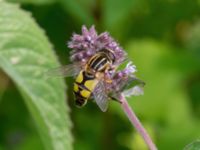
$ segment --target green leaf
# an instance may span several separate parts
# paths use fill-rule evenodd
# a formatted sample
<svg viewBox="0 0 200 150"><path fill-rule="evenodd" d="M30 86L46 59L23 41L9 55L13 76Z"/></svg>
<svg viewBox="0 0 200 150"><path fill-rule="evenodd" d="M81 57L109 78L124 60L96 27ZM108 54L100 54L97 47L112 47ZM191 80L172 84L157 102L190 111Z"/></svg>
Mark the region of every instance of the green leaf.
<svg viewBox="0 0 200 150"><path fill-rule="evenodd" d="M46 37L43 30L41 30L32 18L30 14L21 10L18 5L15 5L0 1L0 66L10 77L15 83L19 89L25 99L27 106L36 122L38 129L46 149L51 150L68 150L72 149L72 139L70 131L71 123L69 116L69 109L66 104L65 100L66 100L64 80L60 79L52 79L47 81L43 79L43 72L52 67L59 66L59 64L52 49L52 47Z"/></svg>
<svg viewBox="0 0 200 150"><path fill-rule="evenodd" d="M195 141L185 147L184 150L199 150L200 148L200 140L196 140L198 141Z"/></svg>

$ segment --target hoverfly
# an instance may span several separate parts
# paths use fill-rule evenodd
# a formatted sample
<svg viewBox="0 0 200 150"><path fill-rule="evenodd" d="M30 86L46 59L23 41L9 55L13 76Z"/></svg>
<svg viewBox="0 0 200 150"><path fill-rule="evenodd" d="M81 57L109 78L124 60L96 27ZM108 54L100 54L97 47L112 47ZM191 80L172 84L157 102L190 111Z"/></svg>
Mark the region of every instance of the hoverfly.
<svg viewBox="0 0 200 150"><path fill-rule="evenodd" d="M111 84L112 80L106 77L105 74L106 73L113 71L115 71L116 67L114 65L115 59L113 51L109 49L103 49L99 51L89 59L86 63L80 64L75 63L53 69L48 70L45 74L45 75L50 76L54 76L67 77L72 76L76 77L74 84L73 91L75 98L75 102L76 106L81 107L82 107L87 103L88 99L93 98L102 111L106 111L108 107L108 99L110 98L106 90L105 84L110 82ZM125 82L123 80L120 84L120 89L122 89L129 81L130 83L130 78L129 80Z"/></svg>
<svg viewBox="0 0 200 150"><path fill-rule="evenodd" d="M83 107L87 102L89 98L93 97L97 104L100 108L102 111L106 111L108 106L108 98L104 84L104 82L113 82L110 80L105 78L104 73L110 71L114 69L113 64L115 62L115 58L112 50L108 49L103 49L98 52L94 55L84 64L78 64L76 63L63 66L53 69L48 70L45 74L45 75L50 76L58 76L63 77L76 76L76 77L73 90L75 98L75 102L76 106L81 107Z"/></svg>

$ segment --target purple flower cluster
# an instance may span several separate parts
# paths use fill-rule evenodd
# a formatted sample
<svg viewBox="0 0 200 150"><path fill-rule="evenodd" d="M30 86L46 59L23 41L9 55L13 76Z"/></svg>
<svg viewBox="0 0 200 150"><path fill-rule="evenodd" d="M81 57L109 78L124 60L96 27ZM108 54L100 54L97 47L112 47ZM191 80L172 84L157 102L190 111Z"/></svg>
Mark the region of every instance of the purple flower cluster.
<svg viewBox="0 0 200 150"><path fill-rule="evenodd" d="M82 26L82 35L76 34L74 33L72 37L70 42L68 43L68 47L72 49L73 49L70 54L71 55L70 60L73 62L86 62L89 58L100 50L105 49L110 49L114 51L114 54L117 61L116 60L115 65L120 65L118 64L122 63L126 56L126 52L121 48L117 42L113 40L113 39L109 34L108 32L105 32L99 35L97 33L93 25L89 30L84 26Z"/></svg>
<svg viewBox="0 0 200 150"><path fill-rule="evenodd" d="M97 53L99 51L103 49L111 49L114 53L115 58L116 60L114 66L117 67L126 59L127 54L119 45L109 34L108 32L105 32L99 35L97 33L93 25L90 29L87 29L84 25L82 28L82 33L81 35L77 34L74 33L72 37L70 42L68 42L68 47L72 49L70 53L70 60L74 63L86 63L90 57ZM119 92L122 87L126 85L123 84L127 84L128 80L130 77L134 77L133 73L136 71L136 66L131 64L133 62L129 62L126 67L125 69L117 71L116 70L112 70L112 71L106 74L112 81L112 83L105 83L106 86L106 90L110 93L115 93ZM128 92L128 95L134 95L134 91L129 89L132 93Z"/></svg>

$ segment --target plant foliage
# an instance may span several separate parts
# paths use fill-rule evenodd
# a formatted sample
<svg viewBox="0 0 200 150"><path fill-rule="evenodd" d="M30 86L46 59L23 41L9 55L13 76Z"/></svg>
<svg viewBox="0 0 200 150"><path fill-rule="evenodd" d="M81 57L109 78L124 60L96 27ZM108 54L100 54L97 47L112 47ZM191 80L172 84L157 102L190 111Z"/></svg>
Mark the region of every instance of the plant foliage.
<svg viewBox="0 0 200 150"><path fill-rule="evenodd" d="M65 101L66 99L64 82L60 79L52 80L54 79L45 80L43 76L43 72L53 66L58 66L59 64L56 58L51 45L46 37L43 30L36 24L34 20L30 14L20 9L18 5L9 4L9 3L1 1L0 4L0 67L7 73L17 86L19 90L22 94L24 98L25 102L31 113L38 127L39 132L42 138L47 150L55 149L60 150L72 149L72 139L70 131L71 123L69 116L69 109L66 105Z"/></svg>

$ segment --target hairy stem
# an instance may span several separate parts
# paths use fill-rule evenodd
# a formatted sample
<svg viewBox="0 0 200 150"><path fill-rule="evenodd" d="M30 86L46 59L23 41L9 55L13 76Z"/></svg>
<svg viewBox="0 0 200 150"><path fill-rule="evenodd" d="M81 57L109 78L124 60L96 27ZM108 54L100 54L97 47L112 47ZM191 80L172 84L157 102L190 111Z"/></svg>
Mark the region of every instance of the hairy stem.
<svg viewBox="0 0 200 150"><path fill-rule="evenodd" d="M157 150L156 146L155 145L148 134L143 126L139 120L134 112L129 105L123 94L121 94L120 97L121 107L122 105L123 111L124 111L131 122L136 129L143 138L145 142L148 146L150 150Z"/></svg>

